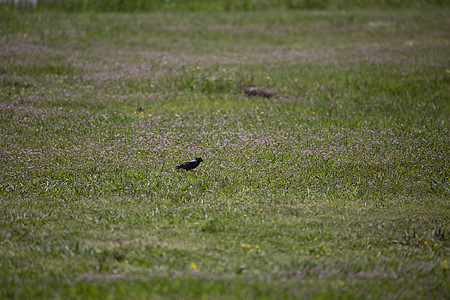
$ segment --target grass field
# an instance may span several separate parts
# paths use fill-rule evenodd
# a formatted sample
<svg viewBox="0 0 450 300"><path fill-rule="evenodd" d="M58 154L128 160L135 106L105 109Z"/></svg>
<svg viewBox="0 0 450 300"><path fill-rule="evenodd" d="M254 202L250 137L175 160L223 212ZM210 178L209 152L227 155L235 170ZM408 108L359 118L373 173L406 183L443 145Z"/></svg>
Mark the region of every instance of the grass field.
<svg viewBox="0 0 450 300"><path fill-rule="evenodd" d="M449 117L450 113L450 9L428 7L419 9L233 11L229 12L76 13L40 10L34 11L0 10L0 298L27 299L63 298L68 299L276 299L284 298L355 299L449 299L450 289L447 266L450 255ZM245 97L244 89L252 84L278 92L277 98ZM205 161L192 172L176 171L173 166L200 155Z"/></svg>

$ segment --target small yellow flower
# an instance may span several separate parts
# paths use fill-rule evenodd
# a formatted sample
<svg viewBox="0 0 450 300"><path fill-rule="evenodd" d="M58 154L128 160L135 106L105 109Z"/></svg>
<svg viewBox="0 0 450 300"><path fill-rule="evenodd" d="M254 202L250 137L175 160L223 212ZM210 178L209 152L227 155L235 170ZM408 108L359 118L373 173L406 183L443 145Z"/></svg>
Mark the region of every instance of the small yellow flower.
<svg viewBox="0 0 450 300"><path fill-rule="evenodd" d="M317 253L316 258L319 258L320 256L320 254L318 254Z"/></svg>
<svg viewBox="0 0 450 300"><path fill-rule="evenodd" d="M313 116L315 113L316 112L312 112Z"/></svg>
<svg viewBox="0 0 450 300"><path fill-rule="evenodd" d="M258 115L257 118L258 119L261 117Z"/></svg>
<svg viewBox="0 0 450 300"><path fill-rule="evenodd" d="M381 254L380 252L376 254L376 258L380 258Z"/></svg>
<svg viewBox="0 0 450 300"><path fill-rule="evenodd" d="M114 114L117 114L117 112L114 112Z"/></svg>
<svg viewBox="0 0 450 300"><path fill-rule="evenodd" d="M284 138L287 139L287 137Z"/></svg>
<svg viewBox="0 0 450 300"><path fill-rule="evenodd" d="M434 243L434 247L438 247L438 243Z"/></svg>
<svg viewBox="0 0 450 300"><path fill-rule="evenodd" d="M234 79L230 76L229 79L231 81Z"/></svg>
<svg viewBox="0 0 450 300"><path fill-rule="evenodd" d="M261 111L261 114L264 114L264 111Z"/></svg>
<svg viewBox="0 0 450 300"><path fill-rule="evenodd" d="M152 117L152 114L148 114L149 117Z"/></svg>
<svg viewBox="0 0 450 300"><path fill-rule="evenodd" d="M136 114L136 111L132 112L135 114Z"/></svg>
<svg viewBox="0 0 450 300"><path fill-rule="evenodd" d="M314 241L318 241L318 238L316 237L315 236Z"/></svg>
<svg viewBox="0 0 450 300"><path fill-rule="evenodd" d="M243 217L247 217L246 213L245 215L244 213Z"/></svg>
<svg viewBox="0 0 450 300"><path fill-rule="evenodd" d="M178 114L176 114L176 117L180 117L180 115Z"/></svg>
<svg viewBox="0 0 450 300"><path fill-rule="evenodd" d="M446 69L446 73L450 73L450 70L448 69Z"/></svg>
<svg viewBox="0 0 450 300"><path fill-rule="evenodd" d="M224 268L222 267L220 267L220 271L223 272L224 270Z"/></svg>
<svg viewBox="0 0 450 300"><path fill-rule="evenodd" d="M428 241L424 241L424 245L427 245L428 243Z"/></svg>
<svg viewBox="0 0 450 300"><path fill-rule="evenodd" d="M444 260L442 267L445 271L446 270L448 265L448 264L447 260Z"/></svg>
<svg viewBox="0 0 450 300"><path fill-rule="evenodd" d="M145 112L141 112L141 115L145 114L143 113Z"/></svg>
<svg viewBox="0 0 450 300"><path fill-rule="evenodd" d="M27 117L24 117L24 120L27 120Z"/></svg>
<svg viewBox="0 0 450 300"><path fill-rule="evenodd" d="M25 94L25 90L23 88L21 91L22 96L23 95Z"/></svg>
<svg viewBox="0 0 450 300"><path fill-rule="evenodd" d="M261 248L260 247L259 244L256 244L255 247L257 249Z"/></svg>
<svg viewBox="0 0 450 300"><path fill-rule="evenodd" d="M242 243L241 246L243 248L247 247L246 246L246 244Z"/></svg>
<svg viewBox="0 0 450 300"><path fill-rule="evenodd" d="M343 287L345 285L343 281L339 281L338 285L341 287Z"/></svg>
<svg viewBox="0 0 450 300"><path fill-rule="evenodd" d="M199 269L198 268L196 264L195 263L191 263L191 268L195 270Z"/></svg>
<svg viewBox="0 0 450 300"><path fill-rule="evenodd" d="M195 67L198 69L196 70L200 70L200 67L199 66Z"/></svg>
<svg viewBox="0 0 450 300"><path fill-rule="evenodd" d="M269 80L272 78L269 76L267 76L266 79Z"/></svg>
<svg viewBox="0 0 450 300"><path fill-rule="evenodd" d="M52 90L51 91L50 89L49 94L52 94Z"/></svg>
<svg viewBox="0 0 450 300"><path fill-rule="evenodd" d="M71 89L73 89L73 86L68 87Z"/></svg>

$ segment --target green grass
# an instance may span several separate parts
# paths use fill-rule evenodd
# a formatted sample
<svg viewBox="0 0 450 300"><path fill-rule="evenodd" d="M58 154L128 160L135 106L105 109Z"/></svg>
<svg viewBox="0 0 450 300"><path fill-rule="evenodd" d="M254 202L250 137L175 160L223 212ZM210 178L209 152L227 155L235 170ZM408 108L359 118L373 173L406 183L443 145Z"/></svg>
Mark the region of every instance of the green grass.
<svg viewBox="0 0 450 300"><path fill-rule="evenodd" d="M448 7L447 1L443 0L332 0L212 0L170 0L172 1L158 0L147 1L135 0L124 1L118 0L99 0L95 1L73 0L40 0L35 4L30 1L20 1L6 0L1 4L9 9L15 9L62 10L68 12L142 12L165 11L258 11L272 9L292 9L296 10L315 9L340 9L363 8L412 8L435 7Z"/></svg>
<svg viewBox="0 0 450 300"><path fill-rule="evenodd" d="M448 8L428 8L419 10L341 10L229 12L76 13L38 10L23 12L3 8L0 13L0 240L0 298L93 298L210 299L346 298L448 298L449 219L449 69ZM252 84L273 89L279 96L271 99L246 97L243 89ZM176 172L174 165L201 155L205 161L193 172Z"/></svg>

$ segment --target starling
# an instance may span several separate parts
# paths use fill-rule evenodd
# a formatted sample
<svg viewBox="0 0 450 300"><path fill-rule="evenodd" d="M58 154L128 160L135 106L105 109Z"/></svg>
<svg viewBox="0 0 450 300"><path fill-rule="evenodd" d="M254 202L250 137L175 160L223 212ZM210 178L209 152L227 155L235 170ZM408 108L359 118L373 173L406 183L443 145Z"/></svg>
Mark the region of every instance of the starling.
<svg viewBox="0 0 450 300"><path fill-rule="evenodd" d="M194 159L195 160L185 162L177 166L176 165L176 169L184 169L188 171L196 168L203 160L201 157L198 157Z"/></svg>
<svg viewBox="0 0 450 300"><path fill-rule="evenodd" d="M249 86L249 87L245 89L245 93L248 97L261 96L259 97L269 98L273 97L277 95L276 92L273 91L266 88L253 86Z"/></svg>

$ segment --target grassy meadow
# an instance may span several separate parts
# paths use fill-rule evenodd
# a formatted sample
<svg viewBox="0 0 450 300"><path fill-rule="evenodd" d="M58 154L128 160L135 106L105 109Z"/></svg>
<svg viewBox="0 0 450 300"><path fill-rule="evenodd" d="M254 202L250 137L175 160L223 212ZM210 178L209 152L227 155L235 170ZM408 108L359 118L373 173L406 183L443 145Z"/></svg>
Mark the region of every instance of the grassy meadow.
<svg viewBox="0 0 450 300"><path fill-rule="evenodd" d="M0 16L0 299L293 299L449 299L450 293L448 262L450 258L450 125L450 11L449 7L303 10L218 11L92 12L69 12L42 9L21 11L2 6ZM274 98L246 97L243 90L251 85L269 88L279 94ZM201 155L204 162L192 172L176 171L173 166Z"/></svg>

